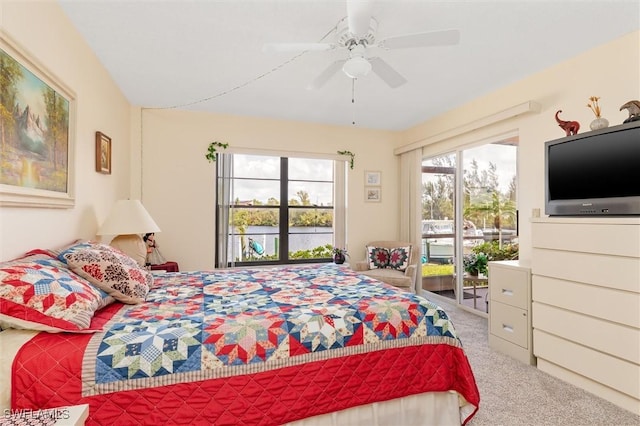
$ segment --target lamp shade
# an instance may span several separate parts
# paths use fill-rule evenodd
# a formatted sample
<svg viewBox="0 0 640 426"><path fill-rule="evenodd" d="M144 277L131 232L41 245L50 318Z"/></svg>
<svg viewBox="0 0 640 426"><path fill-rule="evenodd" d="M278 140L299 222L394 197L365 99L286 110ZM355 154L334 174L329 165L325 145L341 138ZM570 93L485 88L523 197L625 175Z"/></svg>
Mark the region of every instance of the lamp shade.
<svg viewBox="0 0 640 426"><path fill-rule="evenodd" d="M146 233L159 232L160 229L139 200L118 200L97 233L97 235L141 234Z"/></svg>

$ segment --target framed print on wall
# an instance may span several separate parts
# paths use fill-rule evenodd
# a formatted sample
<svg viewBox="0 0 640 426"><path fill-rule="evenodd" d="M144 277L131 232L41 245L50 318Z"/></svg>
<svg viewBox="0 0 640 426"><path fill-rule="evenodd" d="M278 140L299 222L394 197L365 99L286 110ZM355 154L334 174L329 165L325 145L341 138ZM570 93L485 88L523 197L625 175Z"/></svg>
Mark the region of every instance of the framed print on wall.
<svg viewBox="0 0 640 426"><path fill-rule="evenodd" d="M96 171L100 173L107 174L111 174L111 138L101 132L97 131L95 136L96 152Z"/></svg>
<svg viewBox="0 0 640 426"><path fill-rule="evenodd" d="M75 114L76 102L74 93L43 66L32 57L4 32L0 30L0 67L3 77L0 81L0 90L3 94L0 100L0 128L2 132L2 142L0 146L0 206L70 208L74 207L74 166Z"/></svg>
<svg viewBox="0 0 640 426"><path fill-rule="evenodd" d="M379 171L365 171L365 185L370 186L380 186L381 184L381 172Z"/></svg>
<svg viewBox="0 0 640 426"><path fill-rule="evenodd" d="M370 202L380 202L381 200L381 188L377 187L365 187L365 201Z"/></svg>

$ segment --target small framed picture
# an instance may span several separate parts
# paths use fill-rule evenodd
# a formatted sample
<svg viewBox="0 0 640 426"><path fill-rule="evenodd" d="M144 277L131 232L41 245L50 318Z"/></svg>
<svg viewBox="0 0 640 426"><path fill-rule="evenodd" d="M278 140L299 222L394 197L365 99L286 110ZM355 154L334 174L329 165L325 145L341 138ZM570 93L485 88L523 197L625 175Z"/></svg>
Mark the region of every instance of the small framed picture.
<svg viewBox="0 0 640 426"><path fill-rule="evenodd" d="M100 132L96 132L96 171L100 173L107 174L111 174L111 138Z"/></svg>
<svg viewBox="0 0 640 426"><path fill-rule="evenodd" d="M381 200L381 188L377 187L372 187L368 186L366 187L365 188L365 201L370 202L380 202Z"/></svg>
<svg viewBox="0 0 640 426"><path fill-rule="evenodd" d="M365 185L370 186L380 186L381 184L381 172L379 171L365 171Z"/></svg>

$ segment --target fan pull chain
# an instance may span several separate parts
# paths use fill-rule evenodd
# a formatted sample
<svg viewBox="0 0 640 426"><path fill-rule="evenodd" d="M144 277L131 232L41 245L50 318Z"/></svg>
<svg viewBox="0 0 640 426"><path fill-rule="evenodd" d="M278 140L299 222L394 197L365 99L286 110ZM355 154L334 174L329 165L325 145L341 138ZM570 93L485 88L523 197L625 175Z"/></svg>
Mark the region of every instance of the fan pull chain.
<svg viewBox="0 0 640 426"><path fill-rule="evenodd" d="M352 109L352 125L356 126L355 115L355 83L356 79L354 78L352 78L352 100L351 100L353 108Z"/></svg>

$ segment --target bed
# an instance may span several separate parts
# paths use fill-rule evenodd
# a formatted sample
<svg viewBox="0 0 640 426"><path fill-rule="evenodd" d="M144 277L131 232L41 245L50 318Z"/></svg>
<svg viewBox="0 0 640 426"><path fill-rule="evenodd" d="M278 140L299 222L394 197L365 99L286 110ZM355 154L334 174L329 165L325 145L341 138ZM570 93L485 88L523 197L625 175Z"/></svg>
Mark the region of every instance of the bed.
<svg viewBox="0 0 640 426"><path fill-rule="evenodd" d="M10 390L4 386L0 404L13 410L52 408L89 403L88 425L135 424L254 424L269 425L370 424L374 420L380 424L465 424L471 419L479 407L479 395L471 367L452 323L442 309L427 299L405 292L338 265L325 264L151 274L113 248L96 242L78 242L59 250L35 250L16 260L0 263L0 317L2 354L0 383L11 383Z"/></svg>

